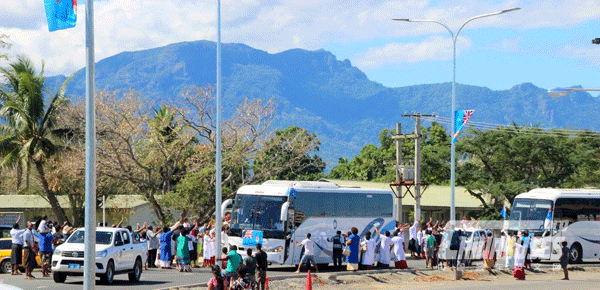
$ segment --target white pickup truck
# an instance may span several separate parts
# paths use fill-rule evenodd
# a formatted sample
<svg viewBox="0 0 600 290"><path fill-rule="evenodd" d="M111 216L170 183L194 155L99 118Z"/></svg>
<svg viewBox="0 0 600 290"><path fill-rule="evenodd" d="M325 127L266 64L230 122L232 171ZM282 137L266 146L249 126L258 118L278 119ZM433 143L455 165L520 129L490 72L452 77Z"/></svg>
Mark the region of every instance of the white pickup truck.
<svg viewBox="0 0 600 290"><path fill-rule="evenodd" d="M134 242L130 232L126 229L120 228L98 227L96 230L96 275L100 277L103 283L109 284L113 283L114 275L128 273L130 282L136 282L140 280L143 266L147 258L147 244ZM83 275L84 265L84 229L81 228L76 231L62 244L55 249L52 258L52 270L54 282L63 283L67 276L79 276Z"/></svg>

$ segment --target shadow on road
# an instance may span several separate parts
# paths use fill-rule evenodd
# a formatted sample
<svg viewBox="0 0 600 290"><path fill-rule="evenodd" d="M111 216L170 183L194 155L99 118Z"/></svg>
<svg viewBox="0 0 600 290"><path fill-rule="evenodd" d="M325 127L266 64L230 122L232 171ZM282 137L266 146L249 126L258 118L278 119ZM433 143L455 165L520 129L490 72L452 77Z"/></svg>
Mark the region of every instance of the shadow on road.
<svg viewBox="0 0 600 290"><path fill-rule="evenodd" d="M128 281L129 280L117 280L115 279L112 284L108 285L107 284L103 284L100 280L96 280L96 285L100 286L119 287L126 287L135 285L136 286L145 285L150 286L170 283L173 281L155 281L141 280L138 282L133 283ZM83 285L83 281L67 281L63 283L65 284L70 285Z"/></svg>

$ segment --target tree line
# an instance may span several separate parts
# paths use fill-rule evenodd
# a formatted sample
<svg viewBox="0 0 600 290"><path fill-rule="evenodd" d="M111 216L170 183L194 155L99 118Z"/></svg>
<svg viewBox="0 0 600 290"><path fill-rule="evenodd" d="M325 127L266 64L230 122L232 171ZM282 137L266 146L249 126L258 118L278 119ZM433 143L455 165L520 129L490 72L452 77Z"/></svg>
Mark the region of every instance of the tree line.
<svg viewBox="0 0 600 290"><path fill-rule="evenodd" d="M484 218L500 218L500 211L505 204L511 205L516 195L538 187L555 188L599 187L600 183L600 133L591 131L548 130L537 127L522 127L514 124L510 126L499 126L490 130L482 130L471 128L458 138L456 149L456 184L465 187L470 194L480 200L484 210L477 215ZM331 178L389 182L395 180L395 141L391 138L396 132L385 128L379 135L380 146L368 145L362 148L361 153L349 160L341 157L329 174ZM421 130L425 138L422 144L422 180L427 183L440 185L449 184L450 176L450 136L440 124L433 122L430 126ZM402 159L409 165L414 159L414 142L402 142Z"/></svg>
<svg viewBox="0 0 600 290"><path fill-rule="evenodd" d="M157 217L164 223L173 218L173 209L185 215L208 219L214 210L216 133L215 112L215 96L213 87L190 87L171 103L154 107L137 91L97 91L96 96L97 158L97 196L119 194L141 194L152 206ZM0 91L0 158L1 162L0 189L3 194L26 193L40 193L50 204L58 220L67 220L78 226L83 220L85 151L85 108L83 100L71 100L65 96L65 89L71 78L67 78L55 93L50 93L45 85L43 71L37 72L28 57L20 56L6 68L1 68L0 73L4 79ZM313 153L319 150L320 142L315 134L298 127L292 127L270 131L276 105L271 101L247 100L238 106L232 116L222 121L222 185L224 197L230 197L241 185L257 183L270 179L317 179L322 177L326 163ZM72 216L68 216L57 200L60 195L68 196Z"/></svg>
<svg viewBox="0 0 600 290"><path fill-rule="evenodd" d="M97 158L97 196L123 194L141 194L152 206L157 216L163 223L173 218L174 211L208 220L214 210L216 126L215 121L215 90L209 86L187 88L170 103L155 106L137 91L97 91L96 96ZM69 220L76 225L83 222L85 150L85 111L83 100L66 98L67 78L55 93L45 86L44 71L37 72L28 57L20 56L6 68L0 68L3 81L0 89L0 194L41 194L50 204L58 220ZM537 187L596 187L600 182L600 134L588 131L546 130L541 128L513 125L489 130L470 129L461 136L457 144L457 185L464 186L470 194L479 199L483 206L482 217L499 217L499 211L505 203L511 204L516 195ZM243 184L256 184L271 179L298 180L318 180L324 178L388 182L395 180L395 151L394 130L386 129L379 132L379 146L368 144L354 158L339 158L337 165L325 174L326 163L317 154L320 144L317 135L299 127L272 130L271 122L277 107L273 101L247 100L239 105L231 116L223 120L222 131L222 186L224 197L229 198ZM431 184L450 184L450 136L442 125L434 122L422 129L422 180ZM409 164L414 157L414 142L402 142L403 161ZM69 217L61 206L57 196L67 196L71 210Z"/></svg>

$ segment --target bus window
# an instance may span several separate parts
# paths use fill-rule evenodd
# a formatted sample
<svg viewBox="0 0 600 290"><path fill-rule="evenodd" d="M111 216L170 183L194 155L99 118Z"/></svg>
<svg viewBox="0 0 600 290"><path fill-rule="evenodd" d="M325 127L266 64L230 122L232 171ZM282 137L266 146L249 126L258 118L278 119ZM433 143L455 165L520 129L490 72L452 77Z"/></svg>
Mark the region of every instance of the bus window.
<svg viewBox="0 0 600 290"><path fill-rule="evenodd" d="M302 218L315 217L389 217L393 216L392 208L393 200L391 194L368 194L356 192L339 192L335 193L323 192L299 192L294 202L294 208L296 212L296 217L301 216Z"/></svg>
<svg viewBox="0 0 600 290"><path fill-rule="evenodd" d="M583 199L571 198L558 198L555 203L555 207L554 220L558 221L565 220L571 223L579 220L584 218L578 216L582 214L581 211L584 207L584 203L587 204L587 200Z"/></svg>

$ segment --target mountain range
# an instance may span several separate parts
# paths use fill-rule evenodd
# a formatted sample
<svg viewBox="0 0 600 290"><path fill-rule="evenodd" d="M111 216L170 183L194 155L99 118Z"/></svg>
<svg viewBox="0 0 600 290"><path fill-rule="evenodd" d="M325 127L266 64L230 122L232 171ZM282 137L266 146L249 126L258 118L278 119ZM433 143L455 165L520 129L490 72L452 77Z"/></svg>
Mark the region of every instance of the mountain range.
<svg viewBox="0 0 600 290"><path fill-rule="evenodd" d="M338 60L334 54L324 50L309 51L300 49L294 49L272 54L240 43L222 44L223 115L227 116L233 114L237 104L245 98L274 99L278 107L273 129L296 125L315 133L321 141L321 148L317 154L324 158L329 168L335 165L339 157L354 157L366 143L378 144L379 131L386 128L393 129L399 121L405 133L414 130L414 120L400 116L406 113L432 114L449 118L451 109L451 83L424 84L395 88L389 88L371 80L348 60ZM196 41L177 43L152 49L121 53L98 61L96 65L96 90L135 89L156 105L174 100L183 88L194 85L199 86L214 85L216 81L216 43L208 41ZM565 97L555 99L548 96L546 90L529 83L523 83L506 90L493 90L483 87L456 84L457 109L475 109L471 121L502 125L537 125L544 128L571 128L600 130L600 101L585 92L572 93ZM67 96L82 96L85 91L85 68L76 72L67 90ZM60 75L47 78L48 87L56 88L66 77Z"/></svg>

